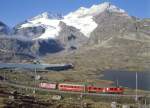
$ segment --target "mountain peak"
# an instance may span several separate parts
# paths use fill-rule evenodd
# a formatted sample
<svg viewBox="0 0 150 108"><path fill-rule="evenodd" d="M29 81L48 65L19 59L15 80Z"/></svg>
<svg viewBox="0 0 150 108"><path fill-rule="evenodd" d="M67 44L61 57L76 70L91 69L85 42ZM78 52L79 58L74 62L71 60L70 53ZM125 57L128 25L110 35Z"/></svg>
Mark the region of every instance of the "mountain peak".
<svg viewBox="0 0 150 108"><path fill-rule="evenodd" d="M48 19L49 17L49 13L48 12L44 12L32 18L31 20L42 19L40 18Z"/></svg>
<svg viewBox="0 0 150 108"><path fill-rule="evenodd" d="M124 10L117 7L109 2L105 2L97 5L94 5L89 8L83 7L81 7L77 10L73 12L72 12L66 16L69 17L74 16L75 17L90 16L94 16L100 13L107 11L111 12L115 12L124 14L128 15L127 14Z"/></svg>
<svg viewBox="0 0 150 108"><path fill-rule="evenodd" d="M104 2L104 3L96 5L93 5L93 6L89 8L89 10L93 10L95 12L100 13L105 11L114 12L123 13L127 13L122 9L121 9L109 2ZM96 10L97 10L97 11L96 12Z"/></svg>
<svg viewBox="0 0 150 108"><path fill-rule="evenodd" d="M49 18L49 13L48 12L44 12L40 15L44 18Z"/></svg>
<svg viewBox="0 0 150 108"><path fill-rule="evenodd" d="M62 14L56 13L58 14L54 14L50 12L44 12L36 16L29 20L43 19L62 19L63 18Z"/></svg>

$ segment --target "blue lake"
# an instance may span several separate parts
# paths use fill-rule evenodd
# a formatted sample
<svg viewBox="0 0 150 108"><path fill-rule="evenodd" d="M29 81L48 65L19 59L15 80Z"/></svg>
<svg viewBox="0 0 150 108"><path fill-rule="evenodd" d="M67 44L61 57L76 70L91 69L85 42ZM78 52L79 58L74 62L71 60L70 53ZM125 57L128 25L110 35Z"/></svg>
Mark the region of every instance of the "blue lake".
<svg viewBox="0 0 150 108"><path fill-rule="evenodd" d="M108 70L104 72L103 73L104 76L99 79L114 81L114 85L115 83L116 85L117 81L120 86L131 88L134 89L136 88L136 72L123 71L117 70ZM138 89L145 90L146 90L150 91L150 72L139 72L137 73L138 79Z"/></svg>

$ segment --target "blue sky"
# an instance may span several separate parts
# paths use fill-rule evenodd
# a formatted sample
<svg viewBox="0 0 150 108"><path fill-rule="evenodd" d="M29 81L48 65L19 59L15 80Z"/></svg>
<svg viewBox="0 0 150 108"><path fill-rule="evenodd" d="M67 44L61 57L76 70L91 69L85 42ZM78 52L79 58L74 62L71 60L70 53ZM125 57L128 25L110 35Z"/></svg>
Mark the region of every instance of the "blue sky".
<svg viewBox="0 0 150 108"><path fill-rule="evenodd" d="M129 15L136 16L140 18L150 18L150 0L0 0L0 21L2 21L6 24L10 26L14 26L14 25L39 14L46 11L54 13L61 13L65 15L66 14L77 9L82 6L85 7L89 7L93 5L94 4L98 4L104 2L110 2L115 5L123 9L129 13Z"/></svg>

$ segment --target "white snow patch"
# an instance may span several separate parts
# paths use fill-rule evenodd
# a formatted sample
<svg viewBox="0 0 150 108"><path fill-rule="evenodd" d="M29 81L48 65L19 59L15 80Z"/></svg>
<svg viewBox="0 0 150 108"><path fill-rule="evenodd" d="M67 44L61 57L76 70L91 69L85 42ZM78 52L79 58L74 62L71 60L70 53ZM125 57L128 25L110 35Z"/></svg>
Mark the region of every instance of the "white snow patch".
<svg viewBox="0 0 150 108"><path fill-rule="evenodd" d="M32 20L28 21L28 23L22 25L21 28L31 27L42 26L44 29L45 27L45 32L39 37L37 38L42 39L54 38L59 34L60 28L58 25L59 25L60 20L54 19L49 19L45 17L41 18L35 20Z"/></svg>
<svg viewBox="0 0 150 108"><path fill-rule="evenodd" d="M82 17L78 18L80 17L71 16L73 17L65 17L63 21L64 22L68 25L71 26L75 27L80 30L80 32L84 34L85 36L89 37L91 32L97 27L97 25L94 21L92 16L88 16Z"/></svg>

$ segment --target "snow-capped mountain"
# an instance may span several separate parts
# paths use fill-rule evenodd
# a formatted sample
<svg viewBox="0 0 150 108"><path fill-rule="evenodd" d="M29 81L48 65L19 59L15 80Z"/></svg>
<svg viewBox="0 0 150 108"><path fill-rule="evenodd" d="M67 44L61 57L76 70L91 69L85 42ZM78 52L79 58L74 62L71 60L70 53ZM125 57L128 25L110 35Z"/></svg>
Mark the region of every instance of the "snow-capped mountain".
<svg viewBox="0 0 150 108"><path fill-rule="evenodd" d="M82 7L73 12L71 12L64 16L60 14L54 14L46 12L29 19L15 26L11 32L12 33L12 37L17 36L14 38L1 39L0 45L1 47L0 49L4 49L11 50L12 46L18 46L15 49L17 53L24 53L32 55L44 55L48 53L56 53L62 51L66 49L70 51L70 49L78 49L82 46L89 46L96 45L105 47L114 46L120 46L125 42L129 43L130 41L134 41L136 47L137 42L149 42L150 40L149 26L150 20L141 20L130 16L123 10L110 3L106 2L105 3L94 5L89 8ZM0 24L0 33L5 31L1 26L5 28L4 24ZM126 48L130 48L130 46L126 46ZM27 40L25 42L21 40ZM10 42L12 44L6 44Z"/></svg>
<svg viewBox="0 0 150 108"><path fill-rule="evenodd" d="M60 30L59 26L58 26L60 21L58 20L60 19L50 19L48 14L46 13L42 13L42 14L35 17L26 21L28 22L21 25L19 26L21 27L17 28L18 30L27 29L25 28L39 27L39 26L43 28L44 29L44 33L40 34L39 35L37 38L32 38L35 39L43 39L54 38L58 35Z"/></svg>
<svg viewBox="0 0 150 108"><path fill-rule="evenodd" d="M128 14L123 10L115 6L108 2L103 3L98 5L93 5L92 7L88 8L82 7L77 10L74 12L69 13L68 15L64 16L64 20L63 20L67 25L75 27L81 31L85 36L90 37L91 32L99 25L95 22L94 17L106 11L111 12L116 12L121 14L125 16L128 16Z"/></svg>
<svg viewBox="0 0 150 108"><path fill-rule="evenodd" d="M19 28L16 29L25 29L31 27L29 28L35 27L39 27L39 26L44 28L44 33L40 34L35 38L32 39L44 39L55 38L58 36L59 36L60 31L62 30L60 26L59 27L60 22L64 22L66 25L74 27L77 29L79 29L81 33L85 34L83 35L89 38L92 31L93 32L95 30L98 25L94 20L94 17L106 11L110 12L114 12L122 14L124 16L128 16L128 14L123 10L107 2L97 5L93 5L92 7L88 8L82 7L75 11L68 14L64 16L62 16L59 14L53 15L46 12L43 13L33 18L27 20L25 23L21 24Z"/></svg>

